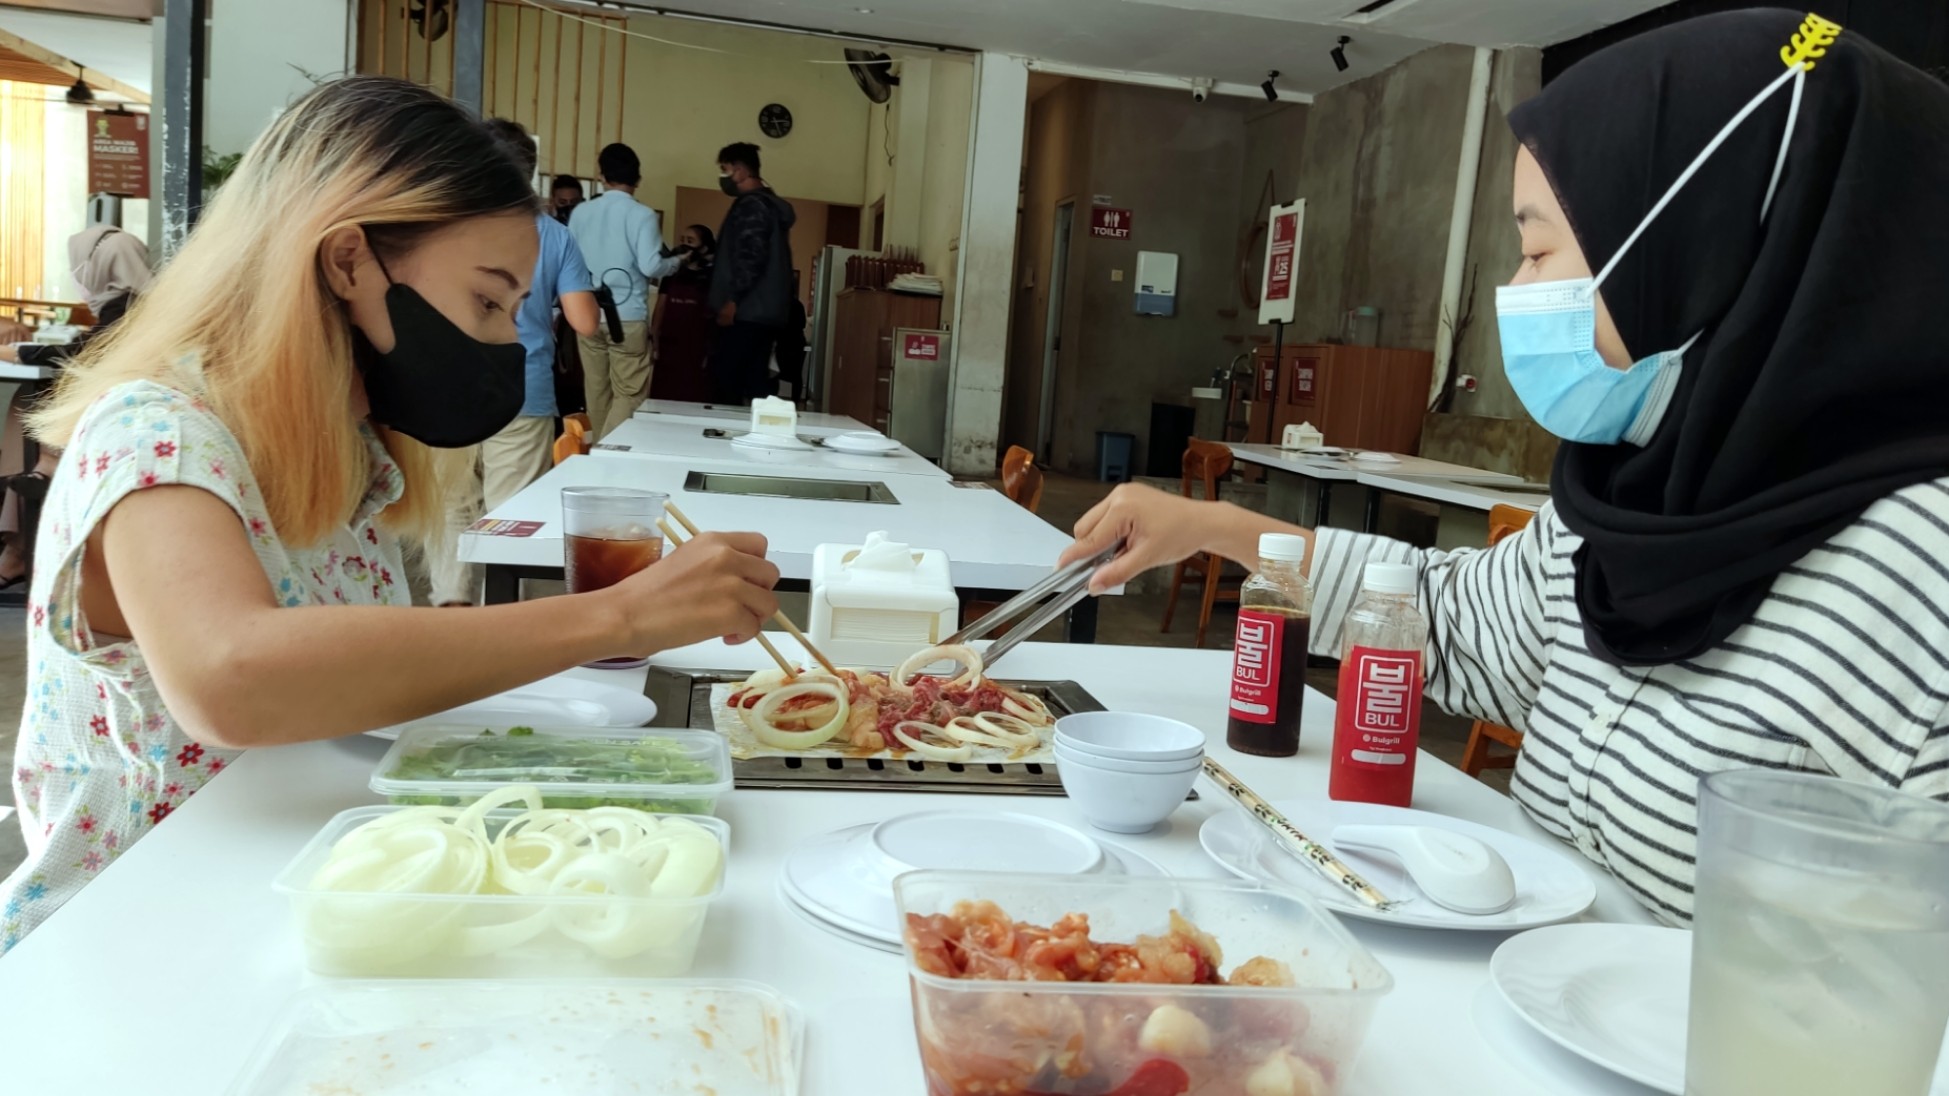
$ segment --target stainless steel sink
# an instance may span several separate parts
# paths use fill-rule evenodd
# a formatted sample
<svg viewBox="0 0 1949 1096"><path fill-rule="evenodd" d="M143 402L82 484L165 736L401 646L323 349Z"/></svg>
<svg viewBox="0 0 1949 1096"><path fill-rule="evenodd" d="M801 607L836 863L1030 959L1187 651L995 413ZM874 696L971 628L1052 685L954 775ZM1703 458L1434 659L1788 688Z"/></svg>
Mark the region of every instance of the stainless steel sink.
<svg viewBox="0 0 1949 1096"><path fill-rule="evenodd" d="M898 500L884 483L876 481L850 481L694 471L687 473L684 488L687 492L729 494L752 496L879 504L898 504Z"/></svg>

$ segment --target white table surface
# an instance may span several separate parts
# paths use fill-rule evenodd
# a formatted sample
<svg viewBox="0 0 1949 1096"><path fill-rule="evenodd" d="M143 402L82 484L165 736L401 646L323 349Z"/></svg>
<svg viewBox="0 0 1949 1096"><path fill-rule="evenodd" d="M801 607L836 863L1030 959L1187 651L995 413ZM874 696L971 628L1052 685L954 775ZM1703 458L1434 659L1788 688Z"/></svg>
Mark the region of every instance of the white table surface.
<svg viewBox="0 0 1949 1096"><path fill-rule="evenodd" d="M1306 455L1300 451L1282 449L1276 445L1257 443L1226 443L1237 459L1274 469L1320 480L1342 482L1355 481L1364 473L1404 476L1436 476L1462 480L1489 482L1519 480L1514 476L1410 455L1390 454L1397 459L1388 461Z"/></svg>
<svg viewBox="0 0 1949 1096"><path fill-rule="evenodd" d="M0 1060L7 1064L7 1093L44 1096L139 1092L147 1096L204 1096L224 1090L279 1007L308 981L292 916L269 882L333 813L378 800L366 783L387 742L358 738L251 752L183 805L0 962ZM914 793L738 790L719 802L719 814L733 828L726 889L707 923L693 976L749 978L769 983L797 1002L807 1018L805 1096L853 1096L922 1090L903 959L831 937L781 905L774 884L788 850L812 835L917 809L994 807L1083 824L1066 799L1029 796L996 798ZM1488 957L1504 935L1390 928L1349 920L1347 924L1393 974L1396 986L1376 1010L1366 1047L1341 1096L1645 1096L1648 1090L1598 1070L1530 1031L1499 999L1488 980ZM1228 657L1224 652L1027 643L1011 657L1010 670L1027 677L1075 678L1110 708L1154 712L1193 723L1208 732L1215 758L1272 798L1324 795L1333 703L1309 693L1298 758L1258 759L1223 748ZM1414 805L1550 841L1510 800L1423 754ZM1184 877L1223 876L1197 843L1197 827L1215 811L1237 809L1209 785L1151 835L1116 838ZM705 667L757 666L763 652L713 643L669 653L659 663ZM1599 919L1642 922L1649 919L1613 880L1579 858L1599 884ZM607 683L634 684L643 672L572 671Z"/></svg>
<svg viewBox="0 0 1949 1096"><path fill-rule="evenodd" d="M664 400L647 400L633 413L636 419L668 419L721 427L726 423L748 427L752 421L749 406L720 405ZM848 416L800 410L797 417L798 433L817 436L851 431L874 430L870 426Z"/></svg>
<svg viewBox="0 0 1949 1096"><path fill-rule="evenodd" d="M1431 500L1447 505L1487 511L1498 505L1507 505L1534 512L1538 511L1547 499L1547 495L1501 490L1495 482L1474 482L1450 480L1443 478L1363 473L1357 478L1360 484L1379 490Z"/></svg>
<svg viewBox="0 0 1949 1096"><path fill-rule="evenodd" d="M636 417L616 427L596 446L591 455L643 459L702 460L748 465L758 472L781 466L816 469L832 478L851 479L888 476L927 476L944 480L951 479L950 473L903 445L898 451L884 456L845 453L822 446L808 450L785 452L749 449L733 444L729 437L707 437L704 431L712 429L743 432L746 424L717 423L708 425L691 421L672 420L667 417Z"/></svg>
<svg viewBox="0 0 1949 1096"><path fill-rule="evenodd" d="M893 541L946 551L956 587L1021 590L1046 577L1072 538L994 490L929 477L894 475L877 477L900 502L884 504L692 493L682 490L689 470L751 474L753 467L726 462L637 460L579 455L564 462L490 514L489 518L546 523L532 538L462 534L458 554L467 562L560 568L563 561L560 490L568 486L637 487L666 493L701 529L715 531L758 531L770 538L770 557L787 579L809 579L814 548L823 543L859 544L872 531L886 531ZM785 466L765 468L765 474L798 478L838 478L825 469Z"/></svg>

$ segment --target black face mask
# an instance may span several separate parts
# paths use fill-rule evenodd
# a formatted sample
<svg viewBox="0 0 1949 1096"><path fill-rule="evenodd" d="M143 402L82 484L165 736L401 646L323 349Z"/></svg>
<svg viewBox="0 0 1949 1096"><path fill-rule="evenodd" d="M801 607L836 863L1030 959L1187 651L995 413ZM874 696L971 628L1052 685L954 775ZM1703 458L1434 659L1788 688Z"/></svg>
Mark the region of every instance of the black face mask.
<svg viewBox="0 0 1949 1096"><path fill-rule="evenodd" d="M720 191L729 196L736 197L740 192L736 181L731 175L719 175L719 181Z"/></svg>
<svg viewBox="0 0 1949 1096"><path fill-rule="evenodd" d="M384 299L396 342L392 351L380 353L354 324L355 360L363 376L372 420L436 448L462 448L480 443L504 428L518 415L525 400L525 348L519 343L484 343L468 335L411 287L392 281Z"/></svg>

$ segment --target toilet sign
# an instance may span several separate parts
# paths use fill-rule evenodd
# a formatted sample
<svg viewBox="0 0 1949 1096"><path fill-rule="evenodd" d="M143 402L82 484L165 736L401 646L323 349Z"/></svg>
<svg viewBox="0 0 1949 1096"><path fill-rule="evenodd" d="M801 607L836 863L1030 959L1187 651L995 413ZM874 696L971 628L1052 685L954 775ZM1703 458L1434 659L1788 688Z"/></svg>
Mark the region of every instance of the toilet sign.
<svg viewBox="0 0 1949 1096"><path fill-rule="evenodd" d="M1091 235L1098 237L1121 239L1127 239L1131 236L1132 220L1131 210L1104 206L1093 206L1091 214Z"/></svg>
<svg viewBox="0 0 1949 1096"><path fill-rule="evenodd" d="M1302 199L1289 205L1272 207L1269 213L1268 241L1262 280L1258 323L1292 323L1295 311L1295 288L1298 252L1303 224L1304 203Z"/></svg>

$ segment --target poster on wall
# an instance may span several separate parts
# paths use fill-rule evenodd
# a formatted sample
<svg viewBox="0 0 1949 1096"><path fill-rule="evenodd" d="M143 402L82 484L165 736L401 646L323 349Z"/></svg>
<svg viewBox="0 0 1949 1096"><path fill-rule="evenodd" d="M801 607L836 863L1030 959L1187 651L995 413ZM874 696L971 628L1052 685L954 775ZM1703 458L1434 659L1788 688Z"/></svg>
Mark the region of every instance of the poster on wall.
<svg viewBox="0 0 1949 1096"><path fill-rule="evenodd" d="M1289 205L1272 207L1269 213L1266 256L1262 278L1258 323L1263 324L1292 322L1294 318L1298 252L1303 225L1304 202L1303 198Z"/></svg>
<svg viewBox="0 0 1949 1096"><path fill-rule="evenodd" d="M88 166L88 193L93 194L107 193L127 198L148 199L150 190L148 114L89 110L87 114Z"/></svg>

